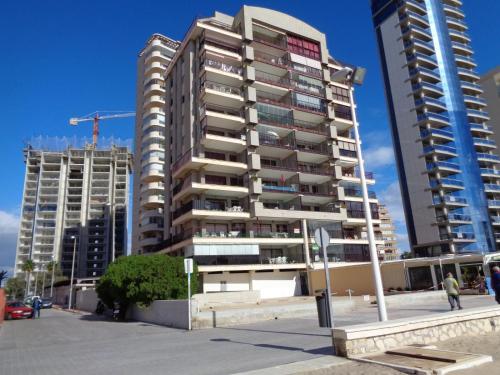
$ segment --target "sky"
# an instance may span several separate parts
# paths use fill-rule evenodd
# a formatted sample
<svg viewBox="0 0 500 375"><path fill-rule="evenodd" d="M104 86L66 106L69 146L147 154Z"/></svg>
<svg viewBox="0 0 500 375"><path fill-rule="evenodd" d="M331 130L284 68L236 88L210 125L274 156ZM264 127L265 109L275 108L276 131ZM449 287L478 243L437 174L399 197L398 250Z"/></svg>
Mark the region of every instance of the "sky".
<svg viewBox="0 0 500 375"><path fill-rule="evenodd" d="M26 140L38 135L91 137L91 123L83 123L76 127L68 126L68 118L81 116L98 110L135 111L136 60L138 53L152 33L160 33L181 41L194 18L212 15L215 10L232 15L244 4L270 8L290 14L310 24L326 34L330 54L343 61L367 68L367 74L364 84L355 90L366 169L375 172L377 183L374 189L382 203L387 205L395 221L401 250L409 249L393 154L384 93L368 0L266 1L235 1L207 0L173 1L90 0L82 1L60 0L3 1L0 11L0 124L2 131L0 138L0 269L12 270L14 262L24 175L25 171L22 150ZM500 64L498 17L500 13L500 0L463 0L479 73L484 73ZM134 126L133 117L102 123L101 136L108 137L133 138Z"/></svg>

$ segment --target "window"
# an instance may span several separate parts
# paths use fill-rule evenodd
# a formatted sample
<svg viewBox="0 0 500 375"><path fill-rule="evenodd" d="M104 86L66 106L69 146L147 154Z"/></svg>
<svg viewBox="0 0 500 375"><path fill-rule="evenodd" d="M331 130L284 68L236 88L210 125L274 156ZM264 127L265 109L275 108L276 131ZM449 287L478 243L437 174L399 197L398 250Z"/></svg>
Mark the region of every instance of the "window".
<svg viewBox="0 0 500 375"><path fill-rule="evenodd" d="M349 93L347 89L342 88L334 86L331 87L331 88L333 96L333 99L348 103L350 102L349 95Z"/></svg>
<svg viewBox="0 0 500 375"><path fill-rule="evenodd" d="M307 57L317 60L320 60L320 48L319 43L310 41L299 37L291 36L287 37L289 51Z"/></svg>

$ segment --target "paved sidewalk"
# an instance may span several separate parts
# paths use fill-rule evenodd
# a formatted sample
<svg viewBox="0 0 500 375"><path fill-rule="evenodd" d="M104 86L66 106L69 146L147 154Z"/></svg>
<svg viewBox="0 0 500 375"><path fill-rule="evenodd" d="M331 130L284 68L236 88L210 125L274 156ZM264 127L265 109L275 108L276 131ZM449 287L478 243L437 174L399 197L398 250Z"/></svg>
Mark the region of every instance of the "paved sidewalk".
<svg viewBox="0 0 500 375"><path fill-rule="evenodd" d="M34 320L10 321L5 323L0 334L0 375L63 374L79 375L98 374L143 375L171 374L218 375L238 373L320 358L331 353L331 338L329 330L317 327L317 318L313 316L309 318L277 320L225 328L219 328L189 332L136 322L117 323L90 315L82 315L56 310L42 310L42 318ZM350 314L336 316L336 325L346 325L376 321L378 312L375 306L368 306ZM389 317L393 318L449 311L446 303L425 306L412 306L396 309L389 309ZM465 297L464 308L494 304L494 299L487 297ZM351 374L364 373L359 368Z"/></svg>

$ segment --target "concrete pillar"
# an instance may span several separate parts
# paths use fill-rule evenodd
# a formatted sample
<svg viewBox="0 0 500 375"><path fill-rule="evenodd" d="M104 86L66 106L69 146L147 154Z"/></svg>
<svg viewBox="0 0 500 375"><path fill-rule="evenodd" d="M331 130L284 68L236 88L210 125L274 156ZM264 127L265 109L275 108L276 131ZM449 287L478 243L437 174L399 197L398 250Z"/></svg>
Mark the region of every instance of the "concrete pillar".
<svg viewBox="0 0 500 375"><path fill-rule="evenodd" d="M253 280L255 272L254 270L250 270L248 274L249 284L249 291L253 291L254 290L253 287Z"/></svg>
<svg viewBox="0 0 500 375"><path fill-rule="evenodd" d="M303 244L304 254L304 258L306 265L307 268L309 268L311 264L310 260L309 251L309 240L307 228L307 224L306 219L302 219L302 226L303 240L304 240Z"/></svg>
<svg viewBox="0 0 500 375"><path fill-rule="evenodd" d="M458 283L460 288L463 288L464 286L462 278L462 276L460 268L460 263L456 262L458 263L455 263L455 268L456 272L457 280Z"/></svg>
<svg viewBox="0 0 500 375"><path fill-rule="evenodd" d="M431 275L434 288L434 290L438 290L438 286L437 279L435 272L435 268L433 264L430 264L429 266L431 270Z"/></svg>

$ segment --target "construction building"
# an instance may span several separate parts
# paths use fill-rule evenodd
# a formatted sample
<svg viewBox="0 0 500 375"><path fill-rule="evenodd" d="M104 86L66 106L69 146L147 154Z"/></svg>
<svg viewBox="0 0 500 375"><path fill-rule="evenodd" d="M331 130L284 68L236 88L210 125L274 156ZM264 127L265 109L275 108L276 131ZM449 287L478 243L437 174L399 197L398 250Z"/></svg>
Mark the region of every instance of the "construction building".
<svg viewBox="0 0 500 375"><path fill-rule="evenodd" d="M127 147L113 146L106 148L96 148L92 143L80 148L69 143L64 147L51 147L55 144L61 144L61 139L47 139L42 142L33 142L24 149L26 169L20 226L17 246L15 266L15 276L23 275L22 264L30 258L35 264L35 271L43 271L49 262L54 261L59 264L64 275L71 276L74 245L76 246L75 269L75 277L97 277L103 274L108 264L117 257L127 253L127 223L129 180L132 162L132 155Z"/></svg>
<svg viewBox="0 0 500 375"><path fill-rule="evenodd" d="M197 19L191 25L164 73L165 97L164 113L165 125L164 188L157 190L164 198L163 210L164 241L152 249L167 254L194 258L202 275L204 292L259 290L262 298L290 296L309 293L308 271L322 266L321 257L310 235L317 226L327 226L331 239L327 257L333 263L370 260L356 148L353 132L355 104L350 101L350 84L331 82L330 75L347 66L332 57L328 51L325 35L304 22L286 14L258 7L243 6L235 17L216 12L213 17ZM375 224L379 223L377 195L370 190L370 205ZM140 172L139 190L148 189L151 183ZM370 185L375 184L372 173L365 174ZM143 246L133 246L145 252L150 251Z"/></svg>
<svg viewBox="0 0 500 375"><path fill-rule="evenodd" d="M374 229L375 233L383 240L383 244L378 245L377 247L379 258L379 260L385 260L385 261L398 259L397 237L396 237L394 224L386 205L379 204L378 210L379 214L380 224L377 224Z"/></svg>
<svg viewBox="0 0 500 375"><path fill-rule="evenodd" d="M134 183L133 196L132 243L132 253L147 253L155 250L164 239L164 213L169 211L169 206L165 207L164 191L165 177L164 163L165 159L165 91L164 74L177 48L179 43L159 34L154 34L147 42L145 47L139 54L137 71L135 145Z"/></svg>
<svg viewBox="0 0 500 375"><path fill-rule="evenodd" d="M482 97L483 90L480 83L461 0L372 0L372 13L380 55L381 63L403 203L412 253L418 257L439 256L443 254L478 253L494 252L500 246L500 159L485 101Z"/></svg>

